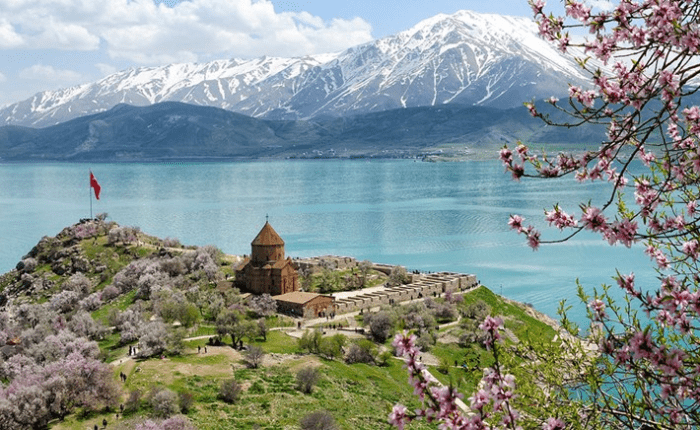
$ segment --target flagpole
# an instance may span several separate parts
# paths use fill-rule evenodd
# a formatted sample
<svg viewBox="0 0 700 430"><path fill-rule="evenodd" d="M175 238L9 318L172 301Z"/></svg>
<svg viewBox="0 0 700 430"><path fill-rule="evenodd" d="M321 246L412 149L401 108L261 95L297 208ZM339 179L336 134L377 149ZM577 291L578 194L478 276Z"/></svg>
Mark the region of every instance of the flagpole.
<svg viewBox="0 0 700 430"><path fill-rule="evenodd" d="M89 177L89 187L88 187L90 203L90 219L92 219L92 185L90 181L90 176ZM89 173L90 175L92 174L90 169L89 168Z"/></svg>

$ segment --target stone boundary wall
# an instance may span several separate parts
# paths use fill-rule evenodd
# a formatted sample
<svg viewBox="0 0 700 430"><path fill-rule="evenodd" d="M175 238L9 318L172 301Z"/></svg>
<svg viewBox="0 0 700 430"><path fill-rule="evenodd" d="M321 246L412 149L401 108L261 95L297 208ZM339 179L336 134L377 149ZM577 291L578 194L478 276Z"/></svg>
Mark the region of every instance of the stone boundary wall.
<svg viewBox="0 0 700 430"><path fill-rule="evenodd" d="M439 296L447 292L463 292L478 287L478 281L475 275L460 274L449 272L426 274L414 277L414 281L409 284L392 287L386 287L382 289L364 293L360 290L354 295L340 299L336 299L334 303L337 314L347 313L384 305L431 297Z"/></svg>
<svg viewBox="0 0 700 430"><path fill-rule="evenodd" d="M356 267L360 264L354 257L348 257L327 255L325 256L306 258L298 258L293 260L301 270L307 271L312 274L321 271L324 265L329 267L332 269L344 270Z"/></svg>

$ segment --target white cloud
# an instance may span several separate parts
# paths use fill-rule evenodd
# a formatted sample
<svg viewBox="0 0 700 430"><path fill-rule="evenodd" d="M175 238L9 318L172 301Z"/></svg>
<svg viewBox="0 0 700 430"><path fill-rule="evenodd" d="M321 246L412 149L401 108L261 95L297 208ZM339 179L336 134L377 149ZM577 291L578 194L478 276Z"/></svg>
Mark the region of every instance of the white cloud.
<svg viewBox="0 0 700 430"><path fill-rule="evenodd" d="M6 76L4 74L0 72L0 83L5 82L6 80Z"/></svg>
<svg viewBox="0 0 700 430"><path fill-rule="evenodd" d="M4 20L0 20L0 49L15 48L21 46L24 42L23 38L16 32L12 24L11 24L6 20L2 19Z"/></svg>
<svg viewBox="0 0 700 430"><path fill-rule="evenodd" d="M595 8L601 11L612 11L615 7L615 6L611 1L607 0L587 0L586 3L593 8Z"/></svg>
<svg viewBox="0 0 700 430"><path fill-rule="evenodd" d="M206 60L225 57L296 56L340 50L371 40L371 26L363 19L325 21L306 12L276 12L269 0L189 0L170 7L163 4L156 5L150 0L0 0L0 10L4 11L0 25L0 49L20 46L37 49L106 50L111 57L146 64Z"/></svg>
<svg viewBox="0 0 700 430"><path fill-rule="evenodd" d="M100 72L102 76L107 76L115 73L119 70L114 66L109 64L103 63L98 63L94 65Z"/></svg>
<svg viewBox="0 0 700 430"><path fill-rule="evenodd" d="M28 80L37 80L51 82L55 84L73 84L81 81L83 77L80 73L70 70L64 70L53 68L55 67L39 64L23 69L19 73L20 78Z"/></svg>

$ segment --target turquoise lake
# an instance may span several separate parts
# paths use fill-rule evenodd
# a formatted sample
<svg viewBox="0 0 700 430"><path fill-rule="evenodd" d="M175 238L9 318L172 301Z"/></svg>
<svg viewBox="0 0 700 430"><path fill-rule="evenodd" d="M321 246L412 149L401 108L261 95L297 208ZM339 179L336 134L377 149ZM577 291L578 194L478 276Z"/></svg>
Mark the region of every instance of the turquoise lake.
<svg viewBox="0 0 700 430"><path fill-rule="evenodd" d="M269 216L269 221L286 242L287 255L302 257L331 254L406 266L410 270L475 273L481 282L498 294L533 305L537 309L555 317L559 301L565 298L575 306L571 316L582 322L585 310L576 297L575 279L579 279L588 288L611 282L617 268L623 273L635 272L639 282L651 283L655 275L642 247L611 247L598 236L586 234L565 243L544 246L534 253L506 224L511 213L523 214L528 222L544 228L543 210L556 202L572 212L581 201L602 201L610 192L605 183L580 185L571 178L514 182L496 160L452 163L427 163L402 160L332 160L296 161L136 164L0 164L0 273L11 269L43 235L53 236L66 226L90 215L88 168L93 171L102 188L101 200L92 199L94 214L105 212L118 224L138 226L147 234L176 238L188 245L212 244L230 254L250 253L250 243ZM558 238L557 230L546 227L542 238Z"/></svg>

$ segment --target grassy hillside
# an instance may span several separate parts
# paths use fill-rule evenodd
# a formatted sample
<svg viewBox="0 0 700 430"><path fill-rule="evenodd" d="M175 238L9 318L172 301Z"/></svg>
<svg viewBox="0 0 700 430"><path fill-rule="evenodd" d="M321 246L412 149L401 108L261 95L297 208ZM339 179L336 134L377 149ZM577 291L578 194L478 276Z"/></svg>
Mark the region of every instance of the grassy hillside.
<svg viewBox="0 0 700 430"><path fill-rule="evenodd" d="M198 248L181 246L176 240L151 237L134 228L91 219L67 228L54 238L45 237L21 261L18 268L0 277L0 290L5 302L0 319L0 342L21 339L19 355L32 362L35 371L69 359L72 346L47 357L48 339L69 338L65 345L79 343L86 352L94 345L99 362L109 366L109 392L104 404L94 405L87 401L71 402L65 413L47 412L46 423L52 429L91 429L108 421L108 428L134 428L148 418L154 422L183 413L192 429L299 429L301 419L315 411L327 411L342 429L388 429L387 416L396 402L418 407L400 360L390 355L392 334L404 328L415 330L425 344L425 362L442 383L457 385L468 397L492 359L478 341L477 320L487 314L500 315L505 319L507 344L513 346L515 364L518 360L515 345L524 341L549 343L556 333L527 307L504 300L482 287L459 298L449 297L384 308L371 315L342 317L347 324L365 327L372 342L350 332L335 331L330 323L323 322L326 338L318 331L300 332L291 317L275 315L261 303L244 299L238 290L231 288L232 258L211 247ZM309 394L297 387L297 373L308 366L318 369L318 380ZM1 389L21 387L20 372L8 372L0 355ZM234 402L226 402L221 395L222 382L233 379L239 391ZM378 314L385 315L389 324L378 334L371 319ZM259 346L264 354L257 367L251 365L250 352ZM239 350L231 346L231 334L242 339L247 349ZM0 417L12 413L11 405L0 405ZM427 423L412 423L410 429L435 428ZM350 356L359 350L368 352L359 360ZM333 338L343 349L331 348ZM315 346L309 338L318 335ZM135 347L138 355L127 355Z"/></svg>

